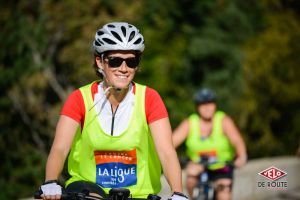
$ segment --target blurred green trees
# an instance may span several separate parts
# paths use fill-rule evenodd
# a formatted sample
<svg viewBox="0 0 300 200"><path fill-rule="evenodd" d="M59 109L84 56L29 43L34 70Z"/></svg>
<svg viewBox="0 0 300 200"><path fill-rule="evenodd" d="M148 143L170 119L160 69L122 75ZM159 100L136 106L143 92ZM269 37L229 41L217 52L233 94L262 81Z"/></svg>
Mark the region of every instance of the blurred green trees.
<svg viewBox="0 0 300 200"><path fill-rule="evenodd" d="M127 21L138 26L145 38L146 47L139 72L135 80L157 89L163 98L168 109L172 125L175 128L181 120L195 110L191 96L196 89L203 86L212 87L218 94L220 107L234 118L247 142L250 158L290 154L294 155L300 136L300 117L299 104L300 100L299 59L300 48L298 44L300 36L299 1L270 0L258 1L218 0L214 1L208 0L194 1L190 0L174 1L143 0L121 1L96 0L76 1L38 1L34 0L22 1L13 0L0 3L0 39L0 87L2 91L0 98L0 122L1 126L0 147L2 161L0 167L1 174L0 185L3 191L0 195L0 199L13 199L30 195L43 182L45 162L53 139L56 122L64 100L73 89L96 79L92 68L93 58L91 46L96 29L110 21ZM180 148L178 152L184 157Z"/></svg>
<svg viewBox="0 0 300 200"><path fill-rule="evenodd" d="M297 145L300 145L300 127L298 126L300 122L300 89L300 82L299 78L300 74L299 66L300 60L298 55L300 50L299 44L300 36L300 17L299 13L300 5L298 1L265 1L268 6L264 8L265 18L265 26L264 30L258 32L256 36L245 43L244 50L246 56L243 62L243 75L245 85L243 95L238 104L241 109L246 108L241 115L240 123L246 133L247 142L250 155L257 157L287 154L295 154Z"/></svg>

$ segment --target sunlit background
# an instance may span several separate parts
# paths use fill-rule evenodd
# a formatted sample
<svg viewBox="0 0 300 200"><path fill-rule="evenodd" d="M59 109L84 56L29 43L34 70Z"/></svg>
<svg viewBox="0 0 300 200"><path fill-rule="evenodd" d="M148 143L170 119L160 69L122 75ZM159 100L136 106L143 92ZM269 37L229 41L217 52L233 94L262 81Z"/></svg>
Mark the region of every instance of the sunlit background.
<svg viewBox="0 0 300 200"><path fill-rule="evenodd" d="M192 96L195 91L202 87L209 87L215 90L218 95L218 106L234 119L246 142L250 159L283 155L295 155L299 145L300 133L300 1L296 0L169 0L165 1L157 0L114 1L110 0L59 1L51 0L11 0L1 1L0 12L0 84L1 90L0 105L1 109L0 116L0 155L1 159L0 170L0 199L14 199L30 196L44 180L44 170L48 152L52 143L56 123L64 101L72 90L97 79L92 67L93 61L92 41L96 30L107 22L118 21L125 21L136 25L144 35L146 48L142 58L141 67L134 81L150 86L159 92L167 107L173 129L183 119L194 111ZM177 150L180 157L185 157L183 145Z"/></svg>

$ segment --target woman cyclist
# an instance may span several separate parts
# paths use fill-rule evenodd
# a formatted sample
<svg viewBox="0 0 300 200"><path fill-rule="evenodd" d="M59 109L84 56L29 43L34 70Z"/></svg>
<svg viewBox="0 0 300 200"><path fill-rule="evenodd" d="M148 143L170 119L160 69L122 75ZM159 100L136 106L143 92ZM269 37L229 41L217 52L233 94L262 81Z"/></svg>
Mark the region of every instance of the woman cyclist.
<svg viewBox="0 0 300 200"><path fill-rule="evenodd" d="M217 199L220 200L231 199L231 188L233 176L233 168L225 164L229 161L234 161L234 167L240 167L246 164L247 157L245 144L239 132L232 119L223 112L217 110L216 100L216 96L214 92L207 87L196 92L194 97L197 113L192 114L186 119L174 130L173 137L174 146L178 147L184 140L187 148L187 154L190 160L186 168L187 176L186 181L186 185L189 197L192 199L194 186L198 183L199 177L204 168L199 163L201 156L209 156L209 159L214 162L209 167L210 178L214 183L217 193Z"/></svg>
<svg viewBox="0 0 300 200"><path fill-rule="evenodd" d="M161 167L173 193L171 200L187 200L186 196L182 194L181 170L176 153L172 143L171 130L167 111L159 94L151 88L132 81L138 69L141 57L144 50L144 38L136 27L125 22L113 22L105 25L97 31L93 42L94 56L94 68L103 81L95 81L74 91L68 98L63 107L57 126L54 141L47 161L45 181L40 188L43 199L60 199L62 192L62 188L57 182L62 171L66 158L68 157L68 170L70 177L66 182L65 192L75 192L88 191L96 196L105 196L111 188L129 188L133 198L146 198L148 194L157 194L160 190Z"/></svg>

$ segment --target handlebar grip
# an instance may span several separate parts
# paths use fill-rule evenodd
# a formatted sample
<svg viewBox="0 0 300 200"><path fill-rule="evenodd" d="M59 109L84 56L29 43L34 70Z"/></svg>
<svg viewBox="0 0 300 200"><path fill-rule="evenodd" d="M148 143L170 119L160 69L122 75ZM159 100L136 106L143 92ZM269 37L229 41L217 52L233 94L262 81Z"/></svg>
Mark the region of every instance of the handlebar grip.
<svg viewBox="0 0 300 200"><path fill-rule="evenodd" d="M34 199L41 199L41 194L42 194L41 190L37 190L39 191L35 191L34 194Z"/></svg>
<svg viewBox="0 0 300 200"><path fill-rule="evenodd" d="M152 194L150 194L147 196L147 200L159 200L162 198L160 196Z"/></svg>
<svg viewBox="0 0 300 200"><path fill-rule="evenodd" d="M235 164L233 159L232 161L228 161L227 160L226 165L232 168L233 170L235 168Z"/></svg>

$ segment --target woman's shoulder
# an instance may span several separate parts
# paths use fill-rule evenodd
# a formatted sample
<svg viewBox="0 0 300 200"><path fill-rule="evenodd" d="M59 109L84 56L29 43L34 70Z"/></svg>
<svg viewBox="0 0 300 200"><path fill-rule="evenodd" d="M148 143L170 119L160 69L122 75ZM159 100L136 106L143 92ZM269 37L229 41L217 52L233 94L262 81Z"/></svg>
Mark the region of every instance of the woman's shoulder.
<svg viewBox="0 0 300 200"><path fill-rule="evenodd" d="M78 88L71 93L71 95L74 95L78 97L79 96L81 96L82 99L82 93L85 89L87 92L91 92L93 98L94 100L94 96L98 91L98 89L99 81L94 81L90 83L82 86Z"/></svg>
<svg viewBox="0 0 300 200"><path fill-rule="evenodd" d="M157 90L147 85L140 84L135 82L132 83L133 87L133 92L135 95L135 92L137 85L140 86L141 86L145 87L145 91L147 99L148 98L160 98L160 95Z"/></svg>

